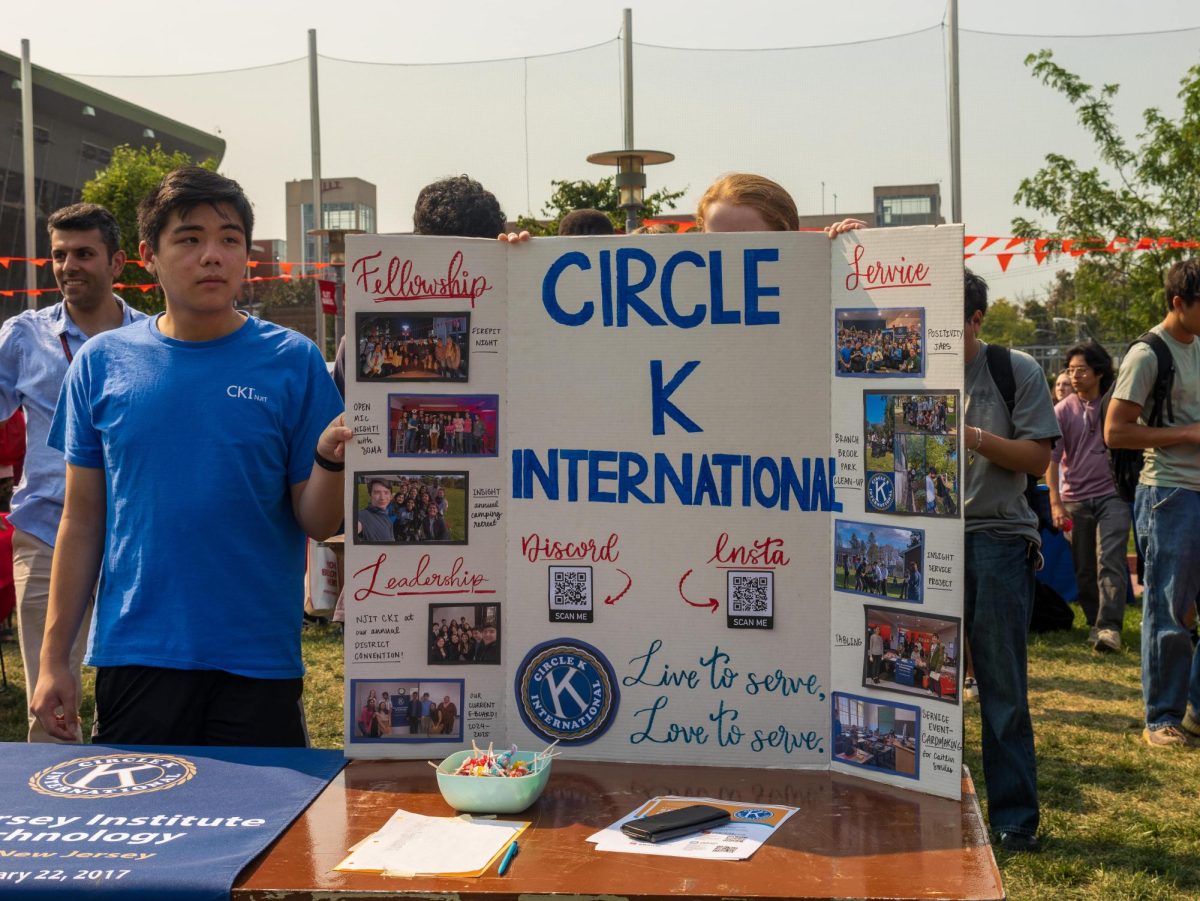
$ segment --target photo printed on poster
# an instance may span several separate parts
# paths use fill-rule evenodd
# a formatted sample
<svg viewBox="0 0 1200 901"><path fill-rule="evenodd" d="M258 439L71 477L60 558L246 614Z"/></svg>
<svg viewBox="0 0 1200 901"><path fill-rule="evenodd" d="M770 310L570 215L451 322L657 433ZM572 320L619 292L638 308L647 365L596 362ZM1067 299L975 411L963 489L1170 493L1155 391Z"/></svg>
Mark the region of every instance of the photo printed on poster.
<svg viewBox="0 0 1200 901"><path fill-rule="evenodd" d="M836 520L833 565L835 591L868 597L919 604L923 602L924 554L925 530L888 524Z"/></svg>
<svg viewBox="0 0 1200 901"><path fill-rule="evenodd" d="M389 394L388 399L389 457L475 457L496 455L499 424L499 396L494 394L474 395L448 394Z"/></svg>
<svg viewBox="0 0 1200 901"><path fill-rule="evenodd" d="M896 308L890 309L856 308L835 310L835 342L834 359L836 375L840 377L922 377L925 373L924 309L920 308Z"/></svg>
<svg viewBox="0 0 1200 901"><path fill-rule="evenodd" d="M357 744L380 743L406 743L461 742L464 682L460 679L440 680L396 677L392 679L351 679L349 687L351 709L347 712L353 717L350 741Z"/></svg>
<svg viewBox="0 0 1200 901"><path fill-rule="evenodd" d="M389 545L408 544L468 544L468 524L469 473L465 471L438 471L396 469L354 474L355 522L352 543Z"/></svg>
<svg viewBox="0 0 1200 901"><path fill-rule="evenodd" d="M470 334L471 316L469 312L441 315L425 313L357 313L357 380L369 382L465 382L469 380Z"/></svg>
<svg viewBox="0 0 1200 901"><path fill-rule="evenodd" d="M834 761L865 769L918 779L920 774L920 731L921 711L919 707L834 691L832 698L832 757Z"/></svg>
<svg viewBox="0 0 1200 901"><path fill-rule="evenodd" d="M429 665L446 666L499 665L501 661L500 605L496 603L483 603L467 604L455 603L451 604L430 604L428 610L429 637L427 661Z"/></svg>
<svg viewBox="0 0 1200 901"><path fill-rule="evenodd" d="M862 686L959 704L960 643L960 619L904 609L866 605L864 609L863 667Z"/></svg>
<svg viewBox="0 0 1200 901"><path fill-rule="evenodd" d="M958 518L961 488L958 443L959 392L910 393L898 391L863 391L863 443L867 507L870 512Z"/></svg>

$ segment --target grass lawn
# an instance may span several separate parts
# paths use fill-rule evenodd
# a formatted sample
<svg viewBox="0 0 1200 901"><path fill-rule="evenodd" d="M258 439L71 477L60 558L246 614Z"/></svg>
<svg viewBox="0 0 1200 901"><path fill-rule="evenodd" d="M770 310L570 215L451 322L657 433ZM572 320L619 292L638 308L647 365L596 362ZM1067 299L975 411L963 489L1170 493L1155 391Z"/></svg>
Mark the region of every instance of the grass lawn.
<svg viewBox="0 0 1200 901"><path fill-rule="evenodd" d="M1102 657L1085 646L1086 632L1078 612L1075 630L1030 638L1030 690L1037 749L1042 810L1043 851L1035 855L1009 855L996 851L1009 898L1036 901L1055 899L1161 899L1200 898L1200 797L1200 751L1151 750L1141 742L1142 717L1139 664L1140 608L1126 614L1126 651ZM303 642L308 672L304 697L314 746L340 748L342 736L342 641L326 627L307 630ZM25 733L23 683L16 641L2 643L10 682L9 691L0 693L0 740L22 741ZM978 705L965 705L965 761L972 771L986 812L979 744ZM91 697L91 676L85 675L85 696ZM89 700L83 713L90 718Z"/></svg>

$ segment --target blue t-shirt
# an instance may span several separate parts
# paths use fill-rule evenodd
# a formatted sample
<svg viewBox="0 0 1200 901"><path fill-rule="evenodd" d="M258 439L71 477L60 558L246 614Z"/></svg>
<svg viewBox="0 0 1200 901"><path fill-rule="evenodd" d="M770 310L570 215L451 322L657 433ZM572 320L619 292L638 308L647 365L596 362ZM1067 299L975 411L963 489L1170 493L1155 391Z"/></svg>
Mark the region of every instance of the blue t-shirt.
<svg viewBox="0 0 1200 901"><path fill-rule="evenodd" d="M317 438L344 406L319 351L309 339L281 326L251 318L234 333L213 341L189 342L167 338L152 319L96 336L83 346L66 378L49 438L72 465L105 469L107 510L103 561L86 662L95 666L143 665L183 669L216 669L255 678L294 678L303 675L299 638L305 564L305 536L292 511L289 486L310 478Z"/></svg>

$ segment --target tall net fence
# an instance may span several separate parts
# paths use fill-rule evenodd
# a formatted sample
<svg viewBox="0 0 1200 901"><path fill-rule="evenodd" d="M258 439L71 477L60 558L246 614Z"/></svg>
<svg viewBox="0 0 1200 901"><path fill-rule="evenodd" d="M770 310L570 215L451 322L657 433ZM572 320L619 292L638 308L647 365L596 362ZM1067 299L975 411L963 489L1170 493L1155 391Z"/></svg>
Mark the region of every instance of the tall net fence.
<svg viewBox="0 0 1200 901"><path fill-rule="evenodd" d="M638 147L674 152L675 162L648 170L649 187L686 191L676 209L690 214L707 184L726 171L753 171L775 178L792 192L802 213L836 218L873 209L875 186L939 183L945 220L951 219L945 27L939 25L904 35L865 42L774 50L698 50L634 44L635 137ZM467 172L496 194L509 218L540 214L556 180L596 179L612 171L585 162L587 154L622 146L622 51L616 38L590 47L545 56L438 65L383 64L319 58L322 173L325 178L359 177L378 186L377 228L384 232L407 232L420 187L442 176ZM963 215L968 235L1010 236L1014 215L1032 215L1012 201L1021 179L1033 175L1052 151L1094 166L1096 154L1064 97L1035 81L1024 63L1026 56L1047 47L1060 63L1092 84L1121 83L1115 104L1118 124L1131 139L1140 130L1142 110L1152 106L1177 117L1179 80L1200 54L1200 28L1176 32L1087 38L1016 36L960 32ZM256 205L258 236L285 237L285 182L311 177L307 60L298 60L229 72L165 77L73 76L89 85L226 139L228 148L220 170L241 182ZM1003 271L987 253L971 261L1001 295L1043 295L1059 262L1017 257ZM2 297L6 315L24 300ZM288 246L288 258L299 261L300 249Z"/></svg>

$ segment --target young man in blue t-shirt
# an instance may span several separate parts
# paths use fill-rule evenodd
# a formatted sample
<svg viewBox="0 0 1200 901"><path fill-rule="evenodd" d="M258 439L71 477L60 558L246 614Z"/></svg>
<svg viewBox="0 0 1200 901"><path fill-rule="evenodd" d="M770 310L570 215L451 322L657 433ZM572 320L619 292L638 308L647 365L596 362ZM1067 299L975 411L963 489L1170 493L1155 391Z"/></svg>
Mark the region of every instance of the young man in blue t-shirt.
<svg viewBox="0 0 1200 901"><path fill-rule="evenodd" d="M53 568L41 670L30 708L50 734L67 738L77 720L78 697L66 661L96 575L100 575L87 662L97 667L95 742L109 744L304 746L307 741L301 702L303 668L299 644L306 533L319 539L335 532L342 517L344 452L352 433L342 424L342 403L317 347L293 331L242 315L234 307L248 255L254 214L236 182L191 166L168 174L139 206L140 253L167 296L161 316L91 339L77 355L64 384L49 439L67 458L66 498Z"/></svg>

